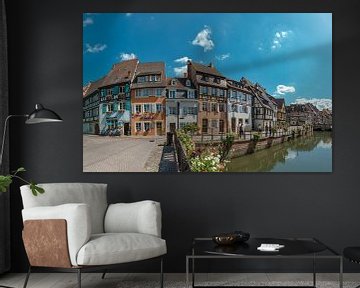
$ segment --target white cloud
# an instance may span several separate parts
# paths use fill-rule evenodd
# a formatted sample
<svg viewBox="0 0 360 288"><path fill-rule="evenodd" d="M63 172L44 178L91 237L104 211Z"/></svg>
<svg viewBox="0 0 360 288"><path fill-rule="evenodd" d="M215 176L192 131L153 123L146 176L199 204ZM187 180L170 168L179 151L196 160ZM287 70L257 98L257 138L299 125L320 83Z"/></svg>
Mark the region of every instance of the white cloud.
<svg viewBox="0 0 360 288"><path fill-rule="evenodd" d="M185 65L181 67L176 67L175 66L174 71L177 76L184 76L185 73L187 73L187 65Z"/></svg>
<svg viewBox="0 0 360 288"><path fill-rule="evenodd" d="M332 143L330 142L331 143L326 143L322 140L317 144L317 148L330 149L332 148Z"/></svg>
<svg viewBox="0 0 360 288"><path fill-rule="evenodd" d="M294 103L291 104L301 104L310 103L317 107L320 110L327 109L332 110L332 99L326 98L307 98L303 97L305 98L300 98L296 99Z"/></svg>
<svg viewBox="0 0 360 288"><path fill-rule="evenodd" d="M132 13L126 13L125 15L128 17L132 16Z"/></svg>
<svg viewBox="0 0 360 288"><path fill-rule="evenodd" d="M187 62L192 60L192 59L186 56L179 58L174 60L174 62L185 64L187 64Z"/></svg>
<svg viewBox="0 0 360 288"><path fill-rule="evenodd" d="M281 48L286 39L292 34L293 34L293 32L292 30L289 30L285 31L280 31L276 32L272 40L271 49L273 50Z"/></svg>
<svg viewBox="0 0 360 288"><path fill-rule="evenodd" d="M294 86L278 85L277 85L275 94L283 95L287 93L294 93L296 90Z"/></svg>
<svg viewBox="0 0 360 288"><path fill-rule="evenodd" d="M219 56L215 56L217 57L215 58L219 60L222 61L230 57L230 53L225 53L227 54L223 54Z"/></svg>
<svg viewBox="0 0 360 288"><path fill-rule="evenodd" d="M297 158L298 154L298 152L290 149L289 148L287 152L289 153L285 156L286 161L287 160L293 160Z"/></svg>
<svg viewBox="0 0 360 288"><path fill-rule="evenodd" d="M212 31L211 31L210 27L206 26L205 25L204 29L199 32L195 38L191 43L196 46L200 46L204 48L204 52L209 51L207 50L212 50L215 45L211 38Z"/></svg>
<svg viewBox="0 0 360 288"><path fill-rule="evenodd" d="M85 52L94 53L98 53L106 49L107 47L107 45L105 44L100 44L98 43L94 45L89 45L91 44L86 43L86 48Z"/></svg>
<svg viewBox="0 0 360 288"><path fill-rule="evenodd" d="M83 27L85 27L93 24L94 22L92 18L90 17L86 17L83 21Z"/></svg>
<svg viewBox="0 0 360 288"><path fill-rule="evenodd" d="M123 61L128 60L135 59L138 57L133 53L126 53L122 52L120 55L120 59Z"/></svg>

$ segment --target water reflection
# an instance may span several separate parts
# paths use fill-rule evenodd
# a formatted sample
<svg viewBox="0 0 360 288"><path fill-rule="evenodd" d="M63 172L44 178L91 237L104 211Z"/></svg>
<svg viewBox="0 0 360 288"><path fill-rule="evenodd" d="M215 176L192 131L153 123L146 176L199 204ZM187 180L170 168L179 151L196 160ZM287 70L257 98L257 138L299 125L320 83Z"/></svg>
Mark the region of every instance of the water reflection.
<svg viewBox="0 0 360 288"><path fill-rule="evenodd" d="M315 132L313 136L303 137L254 153L234 159L228 164L227 171L232 172L332 172L332 140L331 133L327 132Z"/></svg>

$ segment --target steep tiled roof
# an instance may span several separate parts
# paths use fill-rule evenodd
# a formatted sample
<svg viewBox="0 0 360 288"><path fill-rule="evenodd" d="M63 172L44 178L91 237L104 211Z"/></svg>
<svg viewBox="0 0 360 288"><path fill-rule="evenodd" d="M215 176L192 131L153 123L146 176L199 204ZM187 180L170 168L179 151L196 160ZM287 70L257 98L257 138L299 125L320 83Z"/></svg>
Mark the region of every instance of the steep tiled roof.
<svg viewBox="0 0 360 288"><path fill-rule="evenodd" d="M231 79L227 79L227 87L233 89L235 89L247 94L251 94L251 90L250 92L249 89L245 88L245 87L242 82L236 81Z"/></svg>
<svg viewBox="0 0 360 288"><path fill-rule="evenodd" d="M214 66L210 65L205 65L198 63L194 62L190 62L189 65L193 65L192 66L195 70L195 71L206 74L211 75L217 76L218 77L225 78Z"/></svg>
<svg viewBox="0 0 360 288"><path fill-rule="evenodd" d="M195 89L195 87L190 79L186 78L174 77L176 78L167 78L167 85L171 87L168 88L173 87L179 89ZM190 86L186 86L186 81L189 80L190 80ZM172 85L172 80L175 79L175 85Z"/></svg>
<svg viewBox="0 0 360 288"><path fill-rule="evenodd" d="M277 105L278 109L280 109L285 105L285 101L284 98L276 98L272 96L268 97Z"/></svg>
<svg viewBox="0 0 360 288"><path fill-rule="evenodd" d="M102 86L107 86L119 83L131 81L133 77L139 62L137 59L131 59L114 64L112 68L106 76L102 84Z"/></svg>
<svg viewBox="0 0 360 288"><path fill-rule="evenodd" d="M143 75L158 74L162 75L161 76L161 81L159 82L152 82L136 83L136 81L133 82L132 88L136 88L155 87L165 87L167 83L165 71L165 63L163 62L148 62L146 63L140 63L138 64L135 77Z"/></svg>
<svg viewBox="0 0 360 288"><path fill-rule="evenodd" d="M85 86L83 88L83 97L86 97L90 95L100 87L103 86L103 82L105 78L106 77L104 77L100 79L89 83Z"/></svg>

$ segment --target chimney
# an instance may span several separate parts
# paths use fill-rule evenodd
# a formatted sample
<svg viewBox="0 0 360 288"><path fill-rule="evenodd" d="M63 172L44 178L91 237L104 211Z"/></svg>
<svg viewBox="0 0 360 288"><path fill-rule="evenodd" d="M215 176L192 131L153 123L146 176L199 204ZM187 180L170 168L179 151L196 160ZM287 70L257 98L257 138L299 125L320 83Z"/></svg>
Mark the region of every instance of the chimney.
<svg viewBox="0 0 360 288"><path fill-rule="evenodd" d="M212 62L210 62L208 66L208 67L213 68L214 68L214 66Z"/></svg>
<svg viewBox="0 0 360 288"><path fill-rule="evenodd" d="M183 73L183 77L186 78L187 78L187 73L185 73L187 72Z"/></svg>
<svg viewBox="0 0 360 288"><path fill-rule="evenodd" d="M189 65L191 65L192 64L190 60L188 60L187 63Z"/></svg>

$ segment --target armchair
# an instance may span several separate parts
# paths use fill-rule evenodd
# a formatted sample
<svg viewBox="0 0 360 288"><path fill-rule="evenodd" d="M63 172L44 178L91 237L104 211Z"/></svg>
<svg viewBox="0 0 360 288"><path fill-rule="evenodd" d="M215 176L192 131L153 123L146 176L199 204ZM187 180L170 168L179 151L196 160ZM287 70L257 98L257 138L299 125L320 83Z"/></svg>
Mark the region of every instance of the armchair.
<svg viewBox="0 0 360 288"><path fill-rule="evenodd" d="M38 184L46 190L44 194L34 197L28 185L20 187L24 208L22 212L24 226L23 233L23 241L30 265L26 279L23 287L26 288L31 272L35 269L43 268L52 269L63 272L77 272L78 287L81 288L81 273L85 271L107 270L123 263L138 261L160 257L160 286L163 287L163 263L162 256L167 253L166 241L161 238L161 211L159 203L147 200L133 203L107 204L107 184L77 183L55 183L53 184Z"/></svg>

